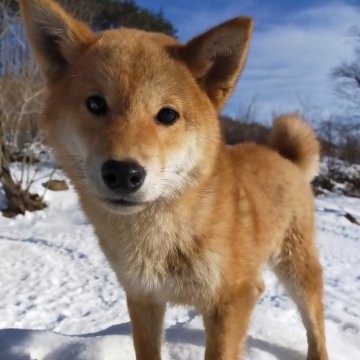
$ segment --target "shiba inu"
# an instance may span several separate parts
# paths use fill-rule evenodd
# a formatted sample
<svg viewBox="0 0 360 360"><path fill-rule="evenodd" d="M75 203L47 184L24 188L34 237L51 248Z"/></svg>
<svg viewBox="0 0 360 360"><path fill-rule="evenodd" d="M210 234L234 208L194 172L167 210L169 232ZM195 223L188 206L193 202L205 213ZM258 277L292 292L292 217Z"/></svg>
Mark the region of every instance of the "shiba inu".
<svg viewBox="0 0 360 360"><path fill-rule="evenodd" d="M322 296L322 273L314 240L314 212L312 191L309 184L318 171L319 145L313 132L301 118L293 113L275 119L268 147L247 143L227 148L222 141L217 114L231 93L245 64L252 30L252 19L245 17L234 18L194 38L184 45L166 35L125 28L114 29L95 34L84 24L73 18L51 0L21 0L21 9L31 47L47 80L47 97L41 125L58 160L78 192L83 209L93 225L103 251L126 292L137 360L161 359L162 326L166 303L194 306L203 315L206 334L205 360L236 360L241 354L251 313L264 288L261 278L262 265L269 263L298 306L307 333L308 345L307 360L326 360L327 356L325 341Z"/></svg>

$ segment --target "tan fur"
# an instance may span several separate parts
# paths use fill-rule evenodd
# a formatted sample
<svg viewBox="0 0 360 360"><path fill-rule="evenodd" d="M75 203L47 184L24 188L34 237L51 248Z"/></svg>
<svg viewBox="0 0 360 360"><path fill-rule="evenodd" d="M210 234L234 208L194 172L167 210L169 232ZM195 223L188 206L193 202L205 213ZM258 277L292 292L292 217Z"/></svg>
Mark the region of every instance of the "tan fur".
<svg viewBox="0 0 360 360"><path fill-rule="evenodd" d="M21 6L30 42L48 80L48 95L41 124L60 164L71 179L80 197L82 207L93 225L101 246L127 295L137 360L160 360L162 324L166 303L192 305L203 313L206 332L206 360L236 360L241 353L251 312L264 288L261 278L261 268L268 261L299 307L308 337L308 360L326 360L322 302L322 276L314 239L314 211L312 194L309 181L317 165L318 145L312 132L299 117L292 115L276 120L270 148L249 143L227 148L221 140L217 113L232 90L245 62L252 25L250 18L237 18L224 23L184 45L165 35L121 28L95 35L48 0L21 0ZM109 159L123 160L134 159L146 168L147 174L143 186L130 197L141 204L130 208L122 205L110 205L106 199L116 196L102 183L100 172L101 165ZM84 100L93 94L103 95L110 111L101 119L88 112ZM156 115L162 107L171 107L180 114L178 121L169 127L156 122Z"/></svg>

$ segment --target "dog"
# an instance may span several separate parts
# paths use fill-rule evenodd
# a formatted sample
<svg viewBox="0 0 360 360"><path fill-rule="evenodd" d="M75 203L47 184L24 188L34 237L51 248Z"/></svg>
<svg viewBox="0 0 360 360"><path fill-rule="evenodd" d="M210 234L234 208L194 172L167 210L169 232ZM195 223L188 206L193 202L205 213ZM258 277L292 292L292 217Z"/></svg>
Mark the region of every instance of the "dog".
<svg viewBox="0 0 360 360"><path fill-rule="evenodd" d="M270 265L298 306L307 333L308 347L307 360L328 360L325 340L322 295L322 272L314 239L314 206L310 181L317 175L319 163L319 144L311 128L296 114L281 115L274 122L268 146L246 143L228 148L223 142L218 117L218 113L233 90L246 61L253 24L252 18L238 17L225 22L194 38L184 45L167 35L124 28L114 29L95 34L83 23L75 19L52 0L20 0L21 11L30 45L47 81L47 97L40 125L59 163L71 180L79 196L82 207L93 226L102 249L126 294L137 360L161 360L163 320L167 303L188 305L196 308L203 316L206 335L205 360L236 360L241 356L251 313L264 289L260 271L265 263Z"/></svg>

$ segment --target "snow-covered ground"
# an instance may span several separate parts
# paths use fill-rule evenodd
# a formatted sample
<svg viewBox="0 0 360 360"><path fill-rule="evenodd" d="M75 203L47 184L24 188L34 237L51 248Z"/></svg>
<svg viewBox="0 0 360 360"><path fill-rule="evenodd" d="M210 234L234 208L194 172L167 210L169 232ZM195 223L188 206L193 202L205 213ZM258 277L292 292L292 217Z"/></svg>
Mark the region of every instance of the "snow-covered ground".
<svg viewBox="0 0 360 360"><path fill-rule="evenodd" d="M129 321L124 293L116 283L115 277L99 249L91 227L79 208L77 198L73 190L62 192L47 192L45 198L50 205L45 210L10 219L0 217L0 360L135 360L132 344ZM360 226L350 223L343 215L348 211L360 221L360 200L337 195L317 198L318 240L325 279L325 302L327 341L331 360L360 360ZM247 347L244 359L268 360L272 359L289 360L305 360L306 348L305 332L295 307L278 284L274 276L265 269L264 274L267 290L257 306L248 332ZM192 309L177 307L167 310L163 359L184 360L200 360L204 352L204 335L201 317ZM43 191L40 180L35 183L34 191ZM38 175L40 177L50 170L42 168Z"/></svg>

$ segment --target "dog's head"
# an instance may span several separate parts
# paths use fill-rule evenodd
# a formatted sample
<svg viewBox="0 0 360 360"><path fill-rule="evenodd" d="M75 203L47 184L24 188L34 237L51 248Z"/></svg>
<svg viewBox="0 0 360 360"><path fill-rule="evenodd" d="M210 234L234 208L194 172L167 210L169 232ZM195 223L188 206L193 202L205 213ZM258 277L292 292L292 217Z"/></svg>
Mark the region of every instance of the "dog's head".
<svg viewBox="0 0 360 360"><path fill-rule="evenodd" d="M217 114L230 94L245 63L252 27L252 19L240 17L226 22L195 38L184 46L167 35L122 28L95 34L84 24L74 19L51 0L21 0L21 9L31 47L47 80L48 95L41 123L50 144L55 150L58 160L79 190L96 199L110 210L125 213L143 209L150 203L172 199L180 195L189 187L210 175L221 140Z"/></svg>

